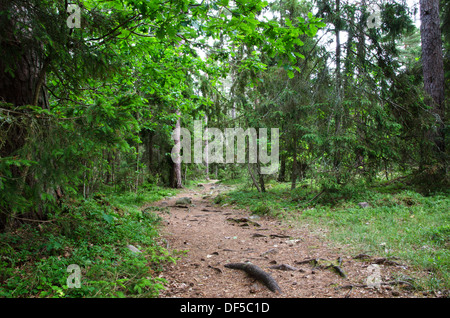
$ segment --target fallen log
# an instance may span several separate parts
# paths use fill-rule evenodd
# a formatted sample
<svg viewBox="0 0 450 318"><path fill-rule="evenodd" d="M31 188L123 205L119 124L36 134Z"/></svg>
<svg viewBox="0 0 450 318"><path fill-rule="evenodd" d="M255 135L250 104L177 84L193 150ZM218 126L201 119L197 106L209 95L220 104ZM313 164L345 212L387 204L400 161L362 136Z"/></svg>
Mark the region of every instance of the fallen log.
<svg viewBox="0 0 450 318"><path fill-rule="evenodd" d="M253 264L249 263L230 263L223 266L231 269L237 269L245 271L246 273L260 281L265 285L273 292L282 293L281 289L273 278L267 273L257 266Z"/></svg>

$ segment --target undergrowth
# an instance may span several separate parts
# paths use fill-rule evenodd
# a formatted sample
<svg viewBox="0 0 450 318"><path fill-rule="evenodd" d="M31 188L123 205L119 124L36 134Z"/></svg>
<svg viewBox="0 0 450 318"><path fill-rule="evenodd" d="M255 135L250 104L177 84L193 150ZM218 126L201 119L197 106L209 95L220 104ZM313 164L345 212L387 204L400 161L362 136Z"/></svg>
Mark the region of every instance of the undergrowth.
<svg viewBox="0 0 450 318"><path fill-rule="evenodd" d="M49 216L47 221L24 224L12 232L0 233L0 297L58 297L157 297L165 282L157 276L166 262L175 262L176 258L158 243L158 232L159 218L154 214L141 212L140 207L145 203L155 201L175 193L173 191L150 186L141 193L97 194L90 199L69 200L62 202L60 210ZM78 265L81 270L81 286L77 288L70 284L72 271L66 271L71 264ZM142 253L134 253L128 249L126 245L132 245L139 249Z"/></svg>

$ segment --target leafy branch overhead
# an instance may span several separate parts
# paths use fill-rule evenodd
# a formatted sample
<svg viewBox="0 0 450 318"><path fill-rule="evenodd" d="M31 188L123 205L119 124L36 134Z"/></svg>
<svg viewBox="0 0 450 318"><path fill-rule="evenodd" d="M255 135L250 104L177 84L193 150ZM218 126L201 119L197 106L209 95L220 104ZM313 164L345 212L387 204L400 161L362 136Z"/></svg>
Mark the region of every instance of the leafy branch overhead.
<svg viewBox="0 0 450 318"><path fill-rule="evenodd" d="M253 213L282 215L287 210L270 208L274 182L282 183L289 193L277 197L300 215L312 213L309 206L351 198L360 187L371 187L379 182L403 182L426 196L448 188L448 115L450 75L449 3L443 0L422 0L412 7L405 1L385 0L377 6L377 24L370 20L374 13L373 1L324 0L89 0L60 1L48 0L0 0L0 226L0 232L13 232L29 225L41 234L42 228L66 232L88 212L75 212L99 194L132 193L138 200L143 193L164 187L179 189L201 179L234 180L251 192L254 187L258 201L252 208ZM249 135L226 150L220 148L220 136L211 132L240 128ZM116 221L105 204L99 203L94 210L98 212L94 224L114 225ZM57 238L48 236L50 250L62 250ZM233 163L212 160L221 150ZM250 141L259 149L257 160L251 160ZM187 155L197 159L192 163L172 159ZM364 202L372 209L370 198L360 198ZM123 224L143 221L132 217ZM144 288L149 281L142 281L138 288ZM264 174L267 168L274 168L272 174ZM226 197L218 196L214 200L219 203ZM177 134L183 129L191 134Z"/></svg>

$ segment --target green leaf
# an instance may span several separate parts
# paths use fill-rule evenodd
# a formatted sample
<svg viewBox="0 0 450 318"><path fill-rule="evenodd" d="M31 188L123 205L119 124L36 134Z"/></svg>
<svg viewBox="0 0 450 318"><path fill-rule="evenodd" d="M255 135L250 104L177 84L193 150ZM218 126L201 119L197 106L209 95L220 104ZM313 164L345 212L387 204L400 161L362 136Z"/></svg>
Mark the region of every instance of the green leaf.
<svg viewBox="0 0 450 318"><path fill-rule="evenodd" d="M108 214L102 213L102 218L109 224L113 223L114 219L113 216L112 216Z"/></svg>

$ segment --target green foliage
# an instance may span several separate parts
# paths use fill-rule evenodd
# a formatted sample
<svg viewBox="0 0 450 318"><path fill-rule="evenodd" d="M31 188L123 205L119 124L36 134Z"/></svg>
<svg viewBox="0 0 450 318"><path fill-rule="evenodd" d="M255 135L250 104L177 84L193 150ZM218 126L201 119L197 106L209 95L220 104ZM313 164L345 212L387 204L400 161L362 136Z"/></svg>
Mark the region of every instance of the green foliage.
<svg viewBox="0 0 450 318"><path fill-rule="evenodd" d="M11 78L20 77L17 73L32 71L17 69L23 55L39 56L42 63L28 66L44 77L45 105L0 105L1 117L9 125L0 125L0 136L6 138L7 144L1 142L0 187L3 191L0 202L4 215L12 215L14 209L25 211L32 205L43 209L57 192L72 196L80 194L85 198L97 191L106 183L118 189L134 191L156 172L165 184L170 184L170 169L163 159L151 166L153 148L141 144L159 138L158 157L166 157L173 143L170 137L176 118L175 114L179 109L186 116L196 117L205 105L212 105L212 96L201 96L197 82L204 75L213 85L229 71L228 58L234 54L234 47L253 48L246 57L242 56L238 67L241 72L263 72L267 65L260 59L261 51L291 57L283 65L296 62L295 54L290 54L302 43L300 36L306 33L312 37L323 24L319 19L310 14L305 18L283 26L274 20L260 19L258 16L268 4L264 1L237 2L231 9L227 0L196 3L185 1L85 1L80 5L82 25L79 29L67 29L64 3L30 0L24 2L13 0L2 6L1 23L8 28L7 34L21 34L14 41L28 44L22 46L24 53L18 49L21 45L8 45L12 40L5 35L0 51L4 57L5 71L11 72ZM29 33L23 34L19 26L12 23L19 14L25 15L30 23ZM221 41L226 38L229 45L218 53L211 41ZM22 134L8 133L11 127L20 127ZM199 56L197 48L206 53L205 59ZM11 221L2 219L4 228Z"/></svg>
<svg viewBox="0 0 450 318"><path fill-rule="evenodd" d="M429 231L431 233L429 233L431 240L437 244L442 245L446 247L450 247L450 225L446 224L447 225L442 225Z"/></svg>
<svg viewBox="0 0 450 318"><path fill-rule="evenodd" d="M122 0L80 2L82 28L67 29L65 1L11 0L0 4L0 47L2 83L0 89L0 232L5 232L1 244L0 274L3 280L0 295L57 297L156 295L162 283L146 272L145 262L155 264L155 268L171 258L155 245L157 216L139 211L141 204L173 195L176 191L158 187L171 184L174 176L170 155L174 142L170 134L179 118L183 127L192 128L193 120L208 117L208 127L280 128L281 167L278 176L261 175L257 167L244 164L182 164L182 177L188 186L215 173L215 178L237 180L243 185L238 192L217 196L213 201L218 204L235 203L255 214L288 217L302 211L301 217L320 220L347 230L355 228L355 241L378 244L381 230L363 236L370 224L385 227L384 219L410 227L393 226L398 232L407 233L405 244L412 246L412 240L431 242L429 256L419 253L424 265L440 275L435 281L438 286L448 277L442 263L448 260L447 218L439 212L449 203L438 198L448 186L446 163L448 154L436 155L429 137L437 123L425 101L420 54L420 32L412 24L412 14L404 4L389 0L382 4L382 23L380 28L365 28L369 14L367 6L331 1L240 1L214 0L210 1ZM75 260L82 265L84 281L81 290L64 288L64 268ZM449 83L449 5L441 0L445 77ZM341 32L347 33L346 42L340 45L340 55L322 40L333 37L336 44ZM120 249L126 244L139 244L144 253L135 255ZM370 201L372 209L360 210L355 204L361 201ZM420 209L436 201L438 206L428 215ZM400 239L392 233L382 232L401 248ZM421 228L418 218L435 226ZM290 184L273 183L276 176L280 180L291 180ZM398 182L390 182L406 175L414 175ZM248 189L257 184L263 193ZM38 221L39 226L21 225ZM11 235L15 227L21 235ZM249 179L254 167L254 181ZM423 199L416 191L429 196Z"/></svg>
<svg viewBox="0 0 450 318"><path fill-rule="evenodd" d="M363 251L388 257L399 257L416 269L423 269L431 271L426 278L417 277L416 279L421 289L448 290L450 286L450 276L447 265L449 261L447 227L449 220L447 211L450 203L448 198L439 195L424 197L416 192L409 190L404 190L391 194L379 193L372 190L356 201L344 201L340 204L333 207L325 206L318 204L304 211L301 216L302 221L314 223L321 227L326 226L330 231L328 237L348 245L355 253ZM369 203L370 207L363 209L356 204L361 198Z"/></svg>
<svg viewBox="0 0 450 318"><path fill-rule="evenodd" d="M24 225L15 232L1 234L0 259L2 264L0 272L0 295L4 297L122 297L156 297L166 281L156 276L167 262L175 262L176 258L158 244L158 218L145 216L138 208L134 194L125 193L112 195L96 195L91 199L84 201L69 201L64 204L64 210L54 215L52 221L38 226ZM68 288L67 281L69 274L66 270L71 263L81 266L81 288ZM145 201L159 199L169 191L155 187L152 191L144 192ZM134 245L141 250L142 254L134 254L125 247L129 244Z"/></svg>
<svg viewBox="0 0 450 318"><path fill-rule="evenodd" d="M255 206L251 208L251 212L256 215L270 215L271 213L271 208L265 203L260 203Z"/></svg>

